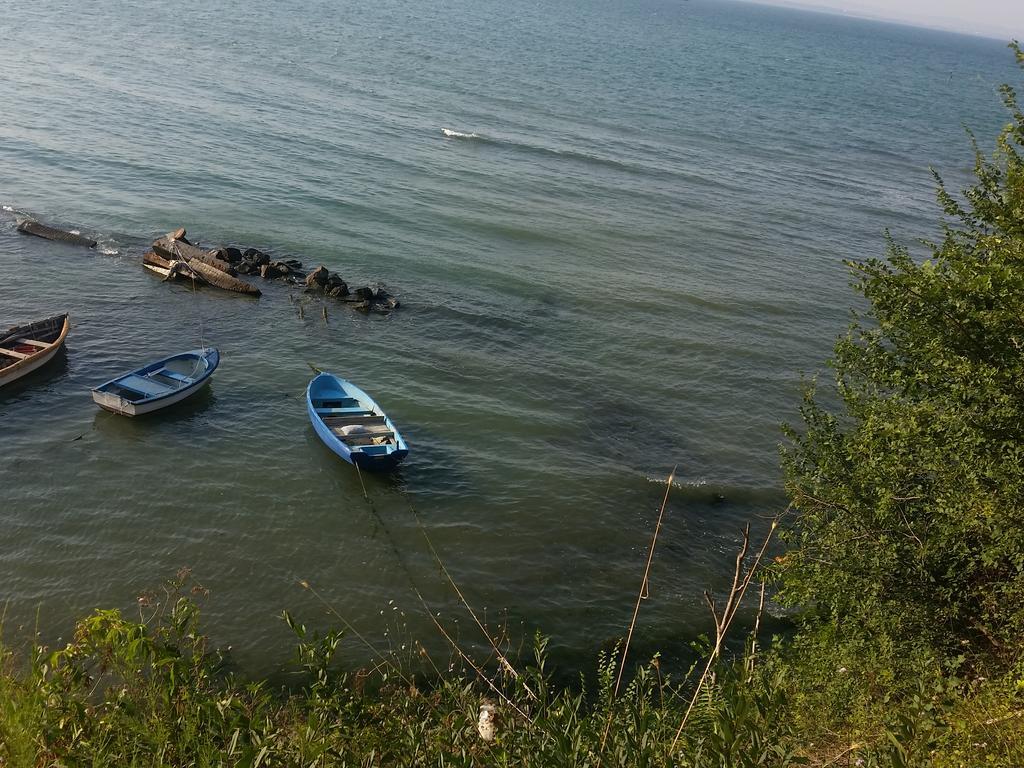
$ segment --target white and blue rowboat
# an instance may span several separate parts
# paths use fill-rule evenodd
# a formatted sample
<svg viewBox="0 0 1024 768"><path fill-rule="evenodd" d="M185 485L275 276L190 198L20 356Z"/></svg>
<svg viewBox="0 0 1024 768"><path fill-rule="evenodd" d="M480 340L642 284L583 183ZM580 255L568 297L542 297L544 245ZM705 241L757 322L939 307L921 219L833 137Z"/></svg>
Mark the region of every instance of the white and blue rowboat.
<svg viewBox="0 0 1024 768"><path fill-rule="evenodd" d="M219 351L214 348L204 348L170 356L108 381L92 390L93 399L100 407L112 412L128 416L135 416L159 410L179 402L196 393L207 383L219 364Z"/></svg>
<svg viewBox="0 0 1024 768"><path fill-rule="evenodd" d="M310 383L307 389L307 409L310 420L318 436L338 456L362 469L379 470L393 469L408 453L408 446L393 423L370 396L351 382L328 373L320 373Z"/></svg>

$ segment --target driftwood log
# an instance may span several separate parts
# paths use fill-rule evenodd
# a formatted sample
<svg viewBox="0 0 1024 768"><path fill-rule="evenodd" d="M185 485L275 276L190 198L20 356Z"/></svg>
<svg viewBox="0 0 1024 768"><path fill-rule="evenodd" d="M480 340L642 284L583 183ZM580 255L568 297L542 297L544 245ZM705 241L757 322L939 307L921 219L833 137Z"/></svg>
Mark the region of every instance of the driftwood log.
<svg viewBox="0 0 1024 768"><path fill-rule="evenodd" d="M169 235L154 242L153 247L155 251L166 258L183 260L189 262L195 259L203 262L212 267L232 276L237 274L230 263L217 257L216 251L205 251L182 240L173 240Z"/></svg>
<svg viewBox="0 0 1024 768"><path fill-rule="evenodd" d="M254 296L260 296L261 292L258 288L233 276L235 273L230 264L216 257L213 252L207 252L187 242L183 228L153 242L154 253L168 260L184 261L195 274L210 284L222 289Z"/></svg>
<svg viewBox="0 0 1024 768"><path fill-rule="evenodd" d="M96 241L78 234L50 227L31 220L24 220L17 225L17 231L53 241L65 242L69 244L80 245L91 248L96 246Z"/></svg>
<svg viewBox="0 0 1024 768"><path fill-rule="evenodd" d="M186 262L179 260L169 260L151 251L143 255L143 266L161 275L167 280L173 279L178 276L199 281L205 283L206 281L191 269Z"/></svg>
<svg viewBox="0 0 1024 768"><path fill-rule="evenodd" d="M189 267L209 283L220 288L253 296L261 296L261 290L255 286L229 275L197 259L188 261Z"/></svg>

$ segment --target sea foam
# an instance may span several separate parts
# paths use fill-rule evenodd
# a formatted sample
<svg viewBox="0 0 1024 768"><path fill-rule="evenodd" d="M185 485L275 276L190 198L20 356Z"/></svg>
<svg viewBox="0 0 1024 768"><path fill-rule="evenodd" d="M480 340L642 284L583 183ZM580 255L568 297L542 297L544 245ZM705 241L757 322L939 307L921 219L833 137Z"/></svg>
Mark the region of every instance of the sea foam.
<svg viewBox="0 0 1024 768"><path fill-rule="evenodd" d="M448 128L442 128L441 131L443 135L450 138L471 139L479 138L477 134L473 133L468 133L456 131Z"/></svg>

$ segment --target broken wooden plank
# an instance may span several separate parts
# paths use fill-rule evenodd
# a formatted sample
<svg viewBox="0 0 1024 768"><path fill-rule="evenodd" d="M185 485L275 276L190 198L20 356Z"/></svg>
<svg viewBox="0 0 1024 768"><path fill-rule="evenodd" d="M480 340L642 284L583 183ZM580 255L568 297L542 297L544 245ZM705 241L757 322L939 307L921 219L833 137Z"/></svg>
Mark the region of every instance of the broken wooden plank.
<svg viewBox="0 0 1024 768"><path fill-rule="evenodd" d="M31 220L24 220L17 224L17 231L53 241L65 242L69 244L80 245L92 248L96 246L96 241L75 233L50 227Z"/></svg>
<svg viewBox="0 0 1024 768"><path fill-rule="evenodd" d="M151 251L143 254L143 266L169 280L178 276L188 279L192 279L204 283L206 282L192 270L185 261L177 260L169 260Z"/></svg>
<svg viewBox="0 0 1024 768"><path fill-rule="evenodd" d="M209 283L220 288L253 296L261 296L261 291L257 287L239 279L231 276L197 259L193 259L188 262L190 268Z"/></svg>

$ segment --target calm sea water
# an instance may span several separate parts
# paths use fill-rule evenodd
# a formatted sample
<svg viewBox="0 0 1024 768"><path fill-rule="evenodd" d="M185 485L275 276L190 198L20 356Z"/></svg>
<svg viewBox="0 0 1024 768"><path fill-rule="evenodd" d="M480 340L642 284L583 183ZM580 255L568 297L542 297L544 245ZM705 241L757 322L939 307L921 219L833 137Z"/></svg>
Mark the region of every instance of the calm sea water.
<svg viewBox="0 0 1024 768"><path fill-rule="evenodd" d="M254 670L275 665L289 638L277 615L285 607L314 625L332 620L298 581L308 579L334 608L374 642L413 637L438 645L409 582L474 641L424 542L424 529L474 607L553 635L557 648L581 658L625 630L667 473L679 465L639 632L641 645L672 651L707 625L701 590L725 585L739 528L784 506L777 455L780 423L795 416L801 372L818 371L853 302L841 260L881 254L884 227L906 240L936 232L929 164L960 180L971 165L963 124L987 138L1003 122L995 87L1015 73L1001 42L734 3L576 0L561 4L454 1L75 3L41 0L0 18L0 326L67 310L74 321L65 361L0 395L0 593L7 606L7 634L36 619L52 640L94 606L133 606L136 596L188 565L210 590L207 628ZM182 225L204 242L254 245L337 270L352 283L383 280L405 304L392 318L362 317L330 304L325 324L318 302L282 285L268 285L259 301L164 284L139 266L151 238ZM310 363L346 376L374 393L404 430L413 451L394 478L366 478L369 506L354 471L319 445L303 413ZM209 392L167 415L132 421L96 410L88 388L147 359L199 345L200 338L219 347L224 359ZM93 253L18 235L15 216L26 213L94 235L101 247Z"/></svg>

